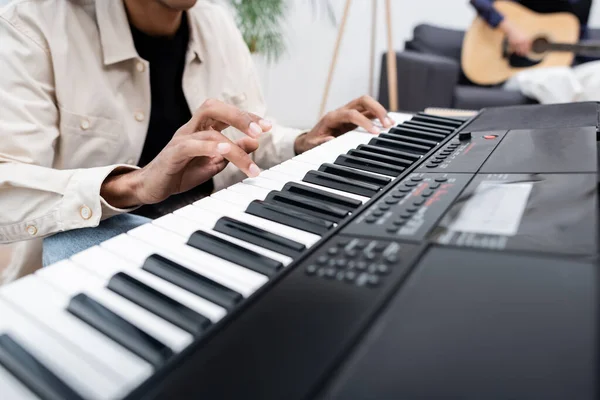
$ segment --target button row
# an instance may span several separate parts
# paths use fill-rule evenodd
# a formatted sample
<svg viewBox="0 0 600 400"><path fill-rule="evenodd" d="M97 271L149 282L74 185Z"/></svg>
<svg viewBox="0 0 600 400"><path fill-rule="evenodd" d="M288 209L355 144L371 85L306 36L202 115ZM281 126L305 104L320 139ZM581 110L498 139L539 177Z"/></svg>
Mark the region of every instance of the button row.
<svg viewBox="0 0 600 400"><path fill-rule="evenodd" d="M448 157L452 155L460 145L460 141L452 141L447 147L435 155L426 165L427 168L435 168L445 161Z"/></svg>

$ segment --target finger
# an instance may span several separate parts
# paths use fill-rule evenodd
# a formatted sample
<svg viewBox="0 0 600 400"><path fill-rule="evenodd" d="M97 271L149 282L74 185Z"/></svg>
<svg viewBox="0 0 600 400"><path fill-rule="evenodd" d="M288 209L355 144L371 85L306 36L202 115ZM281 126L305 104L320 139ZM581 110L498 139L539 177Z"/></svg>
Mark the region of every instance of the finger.
<svg viewBox="0 0 600 400"><path fill-rule="evenodd" d="M363 96L357 101L362 107L365 110L370 112L377 117L385 128L389 128L393 126L394 122L388 115L386 109L378 102L370 96Z"/></svg>
<svg viewBox="0 0 600 400"><path fill-rule="evenodd" d="M219 155L228 160L250 177L256 177L261 171L245 150L220 133L215 131L207 131L205 132L198 132L185 138L178 143L176 147L178 161L180 162L186 159L202 156L214 156ZM248 140L242 142L246 149L251 149L259 146L256 144L252 144L253 139L247 138Z"/></svg>
<svg viewBox="0 0 600 400"><path fill-rule="evenodd" d="M207 100L191 120L201 127L203 120L210 119L214 120L215 124L222 126L231 126L237 129L251 137L259 137L262 133L267 131L271 128L271 124L260 117L254 114L246 112L232 105L221 102L217 100Z"/></svg>
<svg viewBox="0 0 600 400"><path fill-rule="evenodd" d="M319 137L314 140L314 146L312 147L315 147L322 144L330 141L336 138L333 136L321 136L323 137Z"/></svg>
<svg viewBox="0 0 600 400"><path fill-rule="evenodd" d="M344 110L339 113L339 116L334 115L337 123L349 123L363 128L369 132L373 134L379 134L380 130L370 119L365 116L360 112L354 109L355 110Z"/></svg>
<svg viewBox="0 0 600 400"><path fill-rule="evenodd" d="M256 140L248 137L244 137L235 141L235 144L241 148L247 153L252 153L257 150L259 146L259 142Z"/></svg>

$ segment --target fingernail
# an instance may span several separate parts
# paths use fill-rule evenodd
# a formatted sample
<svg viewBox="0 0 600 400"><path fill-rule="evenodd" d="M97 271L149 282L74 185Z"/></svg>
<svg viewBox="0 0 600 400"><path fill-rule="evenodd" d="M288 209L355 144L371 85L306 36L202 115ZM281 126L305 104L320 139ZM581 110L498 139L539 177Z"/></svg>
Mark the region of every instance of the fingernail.
<svg viewBox="0 0 600 400"><path fill-rule="evenodd" d="M390 118L388 117L386 118L385 118L384 122L386 127L388 127L388 128L394 125L395 122Z"/></svg>
<svg viewBox="0 0 600 400"><path fill-rule="evenodd" d="M252 164L249 168L249 176L252 177L257 177L260 173L261 172L259 167L255 164Z"/></svg>
<svg viewBox="0 0 600 400"><path fill-rule="evenodd" d="M231 148L230 144L228 143L219 143L217 146L217 151L221 154L225 154L229 152Z"/></svg>
<svg viewBox="0 0 600 400"><path fill-rule="evenodd" d="M371 129L370 132L373 134L377 135L381 133L381 131L378 127L374 125Z"/></svg>
<svg viewBox="0 0 600 400"><path fill-rule="evenodd" d="M271 121L263 119L262 118L259 122L259 124L263 130L264 132L265 130L267 131L271 129L272 127L273 126Z"/></svg>
<svg viewBox="0 0 600 400"><path fill-rule="evenodd" d="M256 137L260 136L263 132L262 128L257 124L254 122L252 122L249 126L251 136Z"/></svg>

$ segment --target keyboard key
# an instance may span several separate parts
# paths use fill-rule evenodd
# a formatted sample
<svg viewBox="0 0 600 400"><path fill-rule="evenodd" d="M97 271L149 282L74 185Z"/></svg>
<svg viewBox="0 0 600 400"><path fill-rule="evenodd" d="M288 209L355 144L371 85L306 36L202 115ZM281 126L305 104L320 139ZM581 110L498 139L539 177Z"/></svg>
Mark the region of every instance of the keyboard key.
<svg viewBox="0 0 600 400"><path fill-rule="evenodd" d="M229 261L270 277L274 275L283 268L283 264L268 258L262 255L214 236L202 231L197 231L188 239L188 244L193 247L207 252L222 259Z"/></svg>
<svg viewBox="0 0 600 400"><path fill-rule="evenodd" d="M332 222L316 218L309 215L285 208L278 205L270 204L257 200L251 202L246 211L249 214L285 225L293 227L318 235L322 235L331 229L335 226Z"/></svg>
<svg viewBox="0 0 600 400"><path fill-rule="evenodd" d="M464 121L456 119L437 116L426 114L421 112L416 114L413 118L414 121L434 123L450 127L455 129L461 126L464 122Z"/></svg>
<svg viewBox="0 0 600 400"><path fill-rule="evenodd" d="M359 145L356 150L361 151L378 154L394 158L403 163L402 165L410 166L416 161L422 158L422 156L409 152L399 150L395 150L387 148L374 146L370 145Z"/></svg>
<svg viewBox="0 0 600 400"><path fill-rule="evenodd" d="M116 237L101 244L101 246L115 252L124 258L130 257L132 262L142 265L149 256L156 254L160 255L211 279L216 281L247 297L268 281L267 277L188 246L178 236L151 224L147 224L132 230L126 235ZM136 246L135 254L127 249L132 246Z"/></svg>
<svg viewBox="0 0 600 400"><path fill-rule="evenodd" d="M30 275L2 288L0 295L5 301L45 326L46 329L61 337L75 347L100 369L104 370L106 375L116 382L120 382L131 390L151 375L153 370L152 366L123 347L114 342L65 311L70 298L34 275Z"/></svg>
<svg viewBox="0 0 600 400"><path fill-rule="evenodd" d="M58 400L67 399L70 397L62 397L62 395L55 395L45 388L41 390L42 395L38 397L20 381L8 371L2 367L0 361L0 393L7 399L34 400L39 400L40 398L44 400Z"/></svg>
<svg viewBox="0 0 600 400"><path fill-rule="evenodd" d="M243 299L242 295L201 275L194 272L166 258L159 255L151 255L145 262L142 269L186 290L223 307L230 310Z"/></svg>
<svg viewBox="0 0 600 400"><path fill-rule="evenodd" d="M147 361L157 368L163 365L169 358L173 356L173 351L165 345L143 331L85 294L81 293L72 298L67 308L68 311L97 330L103 333L120 344Z"/></svg>
<svg viewBox="0 0 600 400"><path fill-rule="evenodd" d="M216 231L212 229L215 225L215 222L209 226L201 222L197 222L193 220L186 219L178 215L173 214L169 214L165 216L157 219L152 222L152 223L181 237L182 243L186 243L191 235L200 230L242 247L260 254L264 256L280 262L285 266L289 265L293 260L292 258L256 245Z"/></svg>
<svg viewBox="0 0 600 400"><path fill-rule="evenodd" d="M191 343L193 339L192 335L166 321L152 313L109 290L104 287L105 282L74 263L68 261L64 261L47 268L36 271L36 275L68 296L74 296L81 293L85 294L141 330L147 333L175 351L180 351Z"/></svg>
<svg viewBox="0 0 600 400"><path fill-rule="evenodd" d="M383 134L379 135L380 138L392 140L394 141L398 141L402 143L410 143L427 147L430 149L436 146L439 143L435 141L422 139L407 135L401 134L397 131L392 133L393 129L389 134Z"/></svg>
<svg viewBox="0 0 600 400"><path fill-rule="evenodd" d="M287 192L315 200L324 203L343 208L349 211L353 211L363 204L361 201L351 198L339 195L323 190L295 182L287 183L282 189L282 192Z"/></svg>
<svg viewBox="0 0 600 400"><path fill-rule="evenodd" d="M367 197L334 189L316 185L301 181L307 173L303 173L298 179L294 173L292 175L288 175L288 171L282 170L276 171L265 171L264 177L270 180L274 180L282 184L280 189L282 192L284 186L290 183L297 183L302 185L305 187L310 187L318 190L322 192L326 192L346 198L356 200L361 202L361 204L366 202L370 199ZM314 169L311 168L309 171Z"/></svg>
<svg viewBox="0 0 600 400"><path fill-rule="evenodd" d="M403 141L386 139L387 138L378 137L372 139L369 143L369 145L397 150L412 152L416 153L421 155L426 153L430 150L431 146L425 146L412 143L408 143Z"/></svg>
<svg viewBox="0 0 600 400"><path fill-rule="evenodd" d="M402 168L412 165L413 161L406 160L397 158L393 156L379 154L379 153L357 150L352 150L348 152L348 155L374 161L380 162L386 164L398 166Z"/></svg>
<svg viewBox="0 0 600 400"><path fill-rule="evenodd" d="M304 244L297 242L245 223L229 217L222 217L217 223L214 228L215 231L220 232L247 242L255 244L276 252L295 258L299 256L306 248Z"/></svg>
<svg viewBox="0 0 600 400"><path fill-rule="evenodd" d="M211 321L206 317L196 312L147 285L137 280L124 272L119 272L109 280L107 287L114 292L151 312L197 337L203 334L211 325Z"/></svg>
<svg viewBox="0 0 600 400"><path fill-rule="evenodd" d="M324 163L319 169L319 171L328 173L342 177L368 183L379 186L382 188L391 182L390 178L356 170L351 168L346 167L328 163Z"/></svg>
<svg viewBox="0 0 600 400"><path fill-rule="evenodd" d="M320 239L320 236L298 229L281 224L246 213L245 210L239 211L234 211L228 210L228 203L218 203L206 202L201 204L200 203L180 209L177 214L194 220L199 222L203 221L200 212L208 212L213 213L219 217L230 216L238 221L246 223L298 242L310 247Z"/></svg>
<svg viewBox="0 0 600 400"><path fill-rule="evenodd" d="M0 334L8 335L40 363L65 384L83 398L102 399L110 399L121 398L124 393L123 385L104 374L84 357L77 349L61 338L50 333L43 326L0 299ZM8 365L3 364L6 369L14 373Z"/></svg>
<svg viewBox="0 0 600 400"><path fill-rule="evenodd" d="M342 154L335 160L335 164L338 165L355 168L366 171L373 172L393 177L399 176L406 168L370 159L359 157L355 155L348 155Z"/></svg>
<svg viewBox="0 0 600 400"><path fill-rule="evenodd" d="M0 334L0 364L2 365L38 396L43 399L62 400L83 400L83 398L66 384L9 335L5 334ZM14 392L10 397L8 393L2 390L2 394L3 398L10 398L17 399ZM9 377L4 376L0 376L3 381ZM30 392L26 397L33 397ZM2 382L0 388L5 389Z"/></svg>
<svg viewBox="0 0 600 400"><path fill-rule="evenodd" d="M303 181L340 190L365 196L369 197L373 196L382 189L378 186L353 180L322 172L311 171L304 177Z"/></svg>
<svg viewBox="0 0 600 400"><path fill-rule="evenodd" d="M436 133L440 135L442 139L446 137L453 132L453 129L443 125L436 124L417 121L407 121L404 125L408 127L418 128L420 130L432 133Z"/></svg>
<svg viewBox="0 0 600 400"><path fill-rule="evenodd" d="M288 209L293 210L327 220L335 223L339 223L344 218L350 214L348 210L311 199L290 193L280 192L272 192L265 200L265 202L270 204L279 205Z"/></svg>
<svg viewBox="0 0 600 400"><path fill-rule="evenodd" d="M436 144L445 139L446 135L438 133L429 132L426 128L424 129L418 126L403 125L391 129L389 133L392 134L396 134L407 137L417 138L431 142L436 143Z"/></svg>
<svg viewBox="0 0 600 400"><path fill-rule="evenodd" d="M213 323L218 321L226 315L226 310L216 303L192 293L179 285L175 285L167 279L163 279L160 273L155 273L145 268L146 264L154 257L160 258L160 256L150 256L143 265L136 265L116 256L100 246L95 246L73 256L71 260L75 263L96 275L106 283L116 274L120 272L126 272L136 279L194 310L201 314L210 318ZM193 274L193 272L183 267L179 267ZM186 276L193 284L193 278ZM212 282L206 278L202 277L202 279ZM236 295L242 298L241 294ZM218 285L215 281L213 285Z"/></svg>

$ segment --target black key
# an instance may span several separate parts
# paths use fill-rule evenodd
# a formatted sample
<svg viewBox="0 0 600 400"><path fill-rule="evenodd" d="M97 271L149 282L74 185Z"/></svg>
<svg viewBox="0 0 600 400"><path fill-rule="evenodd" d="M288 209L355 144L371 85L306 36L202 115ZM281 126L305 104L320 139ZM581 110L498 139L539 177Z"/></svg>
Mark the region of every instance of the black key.
<svg viewBox="0 0 600 400"><path fill-rule="evenodd" d="M399 127L390 129L389 133L418 138L430 141L432 141L437 144L448 136L440 133L436 133L428 132L425 128L417 126L404 125Z"/></svg>
<svg viewBox="0 0 600 400"><path fill-rule="evenodd" d="M358 146L356 150L365 151L369 152L383 155L391 157L407 163L408 164L401 164L408 166L423 157L413 153L396 150L368 145L363 145Z"/></svg>
<svg viewBox="0 0 600 400"><path fill-rule="evenodd" d="M425 114L418 114L411 119L415 121L424 122L435 123L454 128L460 127L464 122L459 120L441 117Z"/></svg>
<svg viewBox="0 0 600 400"><path fill-rule="evenodd" d="M114 275L107 284L107 288L145 309L153 313L167 321L196 336L200 335L212 324L209 319L151 287L122 272Z"/></svg>
<svg viewBox="0 0 600 400"><path fill-rule="evenodd" d="M168 347L156 339L137 327L86 295L81 293L71 299L66 310L121 345L150 363L156 368L160 367L169 359L174 355L173 351Z"/></svg>
<svg viewBox="0 0 600 400"><path fill-rule="evenodd" d="M83 400L83 398L72 389L24 348L8 334L0 334L0 364L37 396L43 400Z"/></svg>
<svg viewBox="0 0 600 400"><path fill-rule="evenodd" d="M443 125L423 122L417 121L407 121L404 125L408 127L413 127L429 132L434 133L438 133L446 137L455 130Z"/></svg>
<svg viewBox="0 0 600 400"><path fill-rule="evenodd" d="M191 235L187 243L188 245L211 254L220 258L245 267L256 272L263 274L270 277L274 276L277 272L283 268L283 263L272 259L248 249L203 231L198 231Z"/></svg>
<svg viewBox="0 0 600 400"><path fill-rule="evenodd" d="M142 269L157 276L194 294L230 310L243 299L242 295L187 268L159 255L152 255L145 260Z"/></svg>
<svg viewBox="0 0 600 400"><path fill-rule="evenodd" d="M424 112L419 112L415 115L418 116L422 116L431 117L438 120L442 121L453 122L457 122L464 123L465 120L461 118L450 117L446 116L442 116L431 114Z"/></svg>
<svg viewBox="0 0 600 400"><path fill-rule="evenodd" d="M379 138L382 138L397 141L411 143L424 146L431 148L435 147L439 142L417 138L412 136L404 135L397 133L385 133L379 135Z"/></svg>
<svg viewBox="0 0 600 400"><path fill-rule="evenodd" d="M337 165L340 165L377 173L389 176L396 177L400 175L405 169L405 168L369 159L358 157L354 155L341 155L333 162Z"/></svg>
<svg viewBox="0 0 600 400"><path fill-rule="evenodd" d="M213 230L259 246L296 259L306 248L305 245L242 222L233 219L228 217L222 217L217 222Z"/></svg>
<svg viewBox="0 0 600 400"><path fill-rule="evenodd" d="M303 179L303 181L335 189L341 190L346 192L369 197L373 196L382 189L378 186L341 177L327 173L316 171L309 171Z"/></svg>
<svg viewBox="0 0 600 400"><path fill-rule="evenodd" d="M352 211L353 211L362 205L362 202L359 200L340 195L294 182L289 182L280 191L292 193L296 195L316 200L320 202L329 204Z"/></svg>
<svg viewBox="0 0 600 400"><path fill-rule="evenodd" d="M255 200L251 202L246 210L247 213L253 215L272 221L312 233L322 235L335 226L332 222L316 218L306 214L287 209L278 205L268 204L263 201Z"/></svg>
<svg viewBox="0 0 600 400"><path fill-rule="evenodd" d="M375 161L387 164L399 166L403 168L411 165L412 161L403 160L399 159L393 157L365 151L355 150L351 150L346 154L353 156Z"/></svg>
<svg viewBox="0 0 600 400"><path fill-rule="evenodd" d="M326 163L319 166L319 171L329 173L343 177L359 181L370 183L374 185L380 186L382 188L391 182L390 178L378 176L367 172L362 172L357 170L342 166L335 165L330 163Z"/></svg>
<svg viewBox="0 0 600 400"><path fill-rule="evenodd" d="M380 147L389 148L399 150L413 152L420 155L426 153L430 150L430 146L424 146L405 142L401 141L393 140L377 137L370 140L369 145Z"/></svg>
<svg viewBox="0 0 600 400"><path fill-rule="evenodd" d="M290 193L278 192L271 192L264 200L266 203L280 205L284 207L311 215L318 218L322 218L329 221L337 223L350 214L348 210L339 207L326 204L315 200Z"/></svg>

